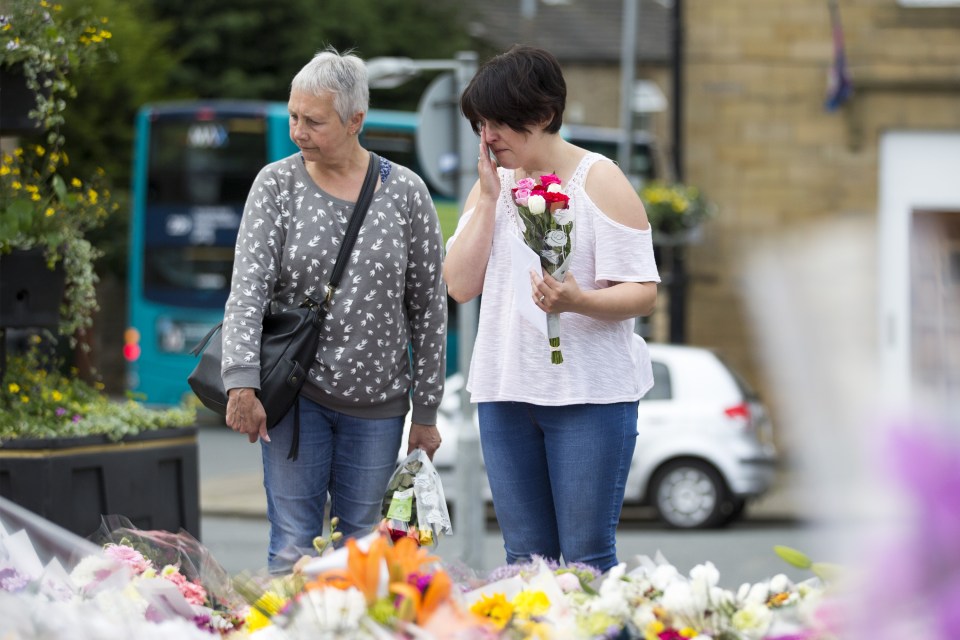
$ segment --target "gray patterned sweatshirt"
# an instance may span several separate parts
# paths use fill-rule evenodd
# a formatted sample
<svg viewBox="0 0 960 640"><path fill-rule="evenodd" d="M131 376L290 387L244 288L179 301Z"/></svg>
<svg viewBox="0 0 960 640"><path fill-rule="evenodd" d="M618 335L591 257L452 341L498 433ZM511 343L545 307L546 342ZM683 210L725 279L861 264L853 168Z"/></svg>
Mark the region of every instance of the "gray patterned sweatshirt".
<svg viewBox="0 0 960 640"><path fill-rule="evenodd" d="M331 300L315 360L301 394L324 406L357 417L381 418L405 415L413 403L412 422L433 425L444 388L447 292L442 279L442 236L436 211L422 178L403 166L389 163L389 174L375 192L338 289ZM322 298L355 204L332 197L317 186L307 172L299 153L264 167L255 180L247 200L237 240L232 280L222 329L223 353L222 375L226 389L242 387L259 388L259 348L262 318L272 300L287 308L299 305L306 297Z"/></svg>

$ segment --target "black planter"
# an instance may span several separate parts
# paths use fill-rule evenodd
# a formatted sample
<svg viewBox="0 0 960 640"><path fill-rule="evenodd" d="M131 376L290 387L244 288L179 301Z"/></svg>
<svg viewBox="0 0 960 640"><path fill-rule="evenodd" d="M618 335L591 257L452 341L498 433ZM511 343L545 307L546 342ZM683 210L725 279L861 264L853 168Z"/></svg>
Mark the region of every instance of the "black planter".
<svg viewBox="0 0 960 640"><path fill-rule="evenodd" d="M82 537L90 536L99 528L102 515L123 515L139 529L177 531L182 528L200 539L197 427L164 429L128 437L114 443L99 435L79 438L10 440L0 443L0 495Z"/></svg>
<svg viewBox="0 0 960 640"><path fill-rule="evenodd" d="M65 286L65 275L62 261L58 262L53 270L48 268L46 258L42 249L36 248L28 250L14 250L10 253L0 255L0 328L54 327L59 324L60 316L59 309Z"/></svg>
<svg viewBox="0 0 960 640"><path fill-rule="evenodd" d="M28 115L30 111L36 108L36 94L27 87L25 75L19 69L0 67L0 133L12 135L34 133L42 130L42 123L32 119Z"/></svg>

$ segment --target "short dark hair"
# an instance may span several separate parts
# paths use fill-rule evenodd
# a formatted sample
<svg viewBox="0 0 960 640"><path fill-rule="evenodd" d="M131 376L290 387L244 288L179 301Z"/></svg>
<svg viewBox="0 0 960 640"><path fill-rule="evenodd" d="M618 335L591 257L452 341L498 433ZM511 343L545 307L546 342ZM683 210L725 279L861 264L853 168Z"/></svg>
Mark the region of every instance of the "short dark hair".
<svg viewBox="0 0 960 640"><path fill-rule="evenodd" d="M479 134L481 122L485 120L505 124L515 131L530 133L530 126L546 122L545 130L549 133L557 133L561 127L566 98L566 85L559 62L550 52L540 48L515 44L510 50L494 57L483 64L463 92L460 101L461 111L470 122L474 131Z"/></svg>

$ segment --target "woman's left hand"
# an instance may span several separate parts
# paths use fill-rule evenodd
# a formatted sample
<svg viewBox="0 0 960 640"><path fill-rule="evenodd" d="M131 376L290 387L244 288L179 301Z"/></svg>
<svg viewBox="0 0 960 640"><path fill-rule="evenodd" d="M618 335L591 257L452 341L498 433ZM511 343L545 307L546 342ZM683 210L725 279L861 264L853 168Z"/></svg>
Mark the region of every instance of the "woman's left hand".
<svg viewBox="0 0 960 640"><path fill-rule="evenodd" d="M423 449L427 454L431 462L435 453L441 444L442 440L436 425L427 425L412 423L409 435L407 455L409 455L414 449L419 448Z"/></svg>
<svg viewBox="0 0 960 640"><path fill-rule="evenodd" d="M562 281L556 279L546 272L542 278L534 272L531 272L532 295L535 303L539 308L548 313L558 313L572 311L576 311L580 299L583 293L572 273L568 272Z"/></svg>

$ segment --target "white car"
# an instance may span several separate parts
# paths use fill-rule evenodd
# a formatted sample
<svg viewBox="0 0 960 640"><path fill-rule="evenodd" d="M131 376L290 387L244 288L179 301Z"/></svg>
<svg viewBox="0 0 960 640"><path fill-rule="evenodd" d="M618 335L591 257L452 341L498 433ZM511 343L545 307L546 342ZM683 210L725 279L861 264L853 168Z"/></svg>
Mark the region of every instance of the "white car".
<svg viewBox="0 0 960 640"><path fill-rule="evenodd" d="M692 529L723 526L741 516L747 501L764 494L773 484L777 459L768 414L754 392L711 350L696 347L650 343L649 347L655 382L654 386L639 403L637 442L625 490L625 503L652 505L663 521L672 527ZM458 431L465 422L460 412L461 375L449 376L438 420L443 444L434 456L434 464L440 473L446 498L452 501L464 481L470 486L480 485L479 494L490 500L490 492L482 466L471 474L455 467L464 456L458 456ZM471 437L478 438L474 415L474 430Z"/></svg>

